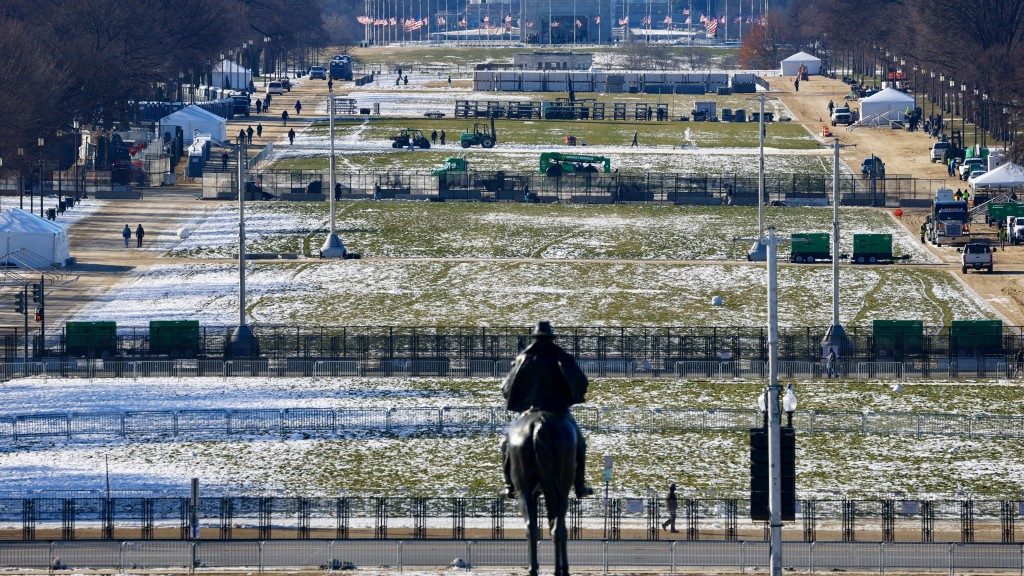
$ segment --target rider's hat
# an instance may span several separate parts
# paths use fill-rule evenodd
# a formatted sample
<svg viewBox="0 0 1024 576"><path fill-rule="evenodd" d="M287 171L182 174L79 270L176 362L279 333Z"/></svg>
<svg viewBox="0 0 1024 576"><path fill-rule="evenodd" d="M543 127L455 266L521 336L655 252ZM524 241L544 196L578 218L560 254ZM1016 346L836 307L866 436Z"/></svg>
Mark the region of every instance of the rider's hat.
<svg viewBox="0 0 1024 576"><path fill-rule="evenodd" d="M554 338L555 336L550 321L539 321L531 335L537 338Z"/></svg>

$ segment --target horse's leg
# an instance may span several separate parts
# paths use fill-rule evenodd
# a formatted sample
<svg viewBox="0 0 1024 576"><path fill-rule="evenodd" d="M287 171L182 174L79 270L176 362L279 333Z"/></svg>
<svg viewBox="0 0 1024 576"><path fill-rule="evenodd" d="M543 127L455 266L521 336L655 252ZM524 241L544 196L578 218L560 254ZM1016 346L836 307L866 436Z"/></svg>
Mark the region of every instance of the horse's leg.
<svg viewBox="0 0 1024 576"><path fill-rule="evenodd" d="M529 576L537 576L539 571L538 552L538 537L539 533L538 522L538 508L537 495L531 490L527 491L517 485L518 496L520 501L520 506L524 514L526 522L526 528L528 544Z"/></svg>
<svg viewBox="0 0 1024 576"><path fill-rule="evenodd" d="M557 516L549 521L554 550L555 576L569 576L569 571L567 547L568 533L565 518L567 511L567 497L557 511Z"/></svg>

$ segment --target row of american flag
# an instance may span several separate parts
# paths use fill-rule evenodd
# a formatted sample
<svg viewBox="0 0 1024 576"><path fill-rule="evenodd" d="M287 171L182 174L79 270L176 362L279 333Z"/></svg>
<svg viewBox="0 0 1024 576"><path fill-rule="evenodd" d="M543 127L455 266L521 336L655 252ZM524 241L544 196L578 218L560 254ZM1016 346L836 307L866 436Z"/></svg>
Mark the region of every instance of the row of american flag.
<svg viewBox="0 0 1024 576"><path fill-rule="evenodd" d="M360 24L378 26L403 26L407 32L415 31L425 26L429 27L429 17L419 19L374 18L367 16L357 16L357 20ZM495 28L499 27L513 28L513 19L511 15L506 15L502 21L497 18L492 22L489 16L484 16L481 20L481 28ZM709 33L714 34L719 24L726 24L727 16L715 17L708 17L702 14L699 19ZM767 21L764 16L757 17L740 15L733 18L733 23L744 23L765 26ZM645 16L640 19L641 26L650 27L652 23L651 16ZM692 24L692 19L687 8L682 10L685 17L683 24ZM630 16L618 18L618 25L623 26L628 26L630 22ZM458 26L464 28L468 26L468 19L464 17L457 21ZM437 25L442 26L446 25L446 18L437 15ZM670 27L674 22L670 14L662 21ZM577 18L575 23L578 28L582 28L584 21ZM594 16L594 25L599 25L601 20L600 16ZM526 27L533 28L533 22L527 20ZM557 27L561 25L557 22L552 22L551 27Z"/></svg>

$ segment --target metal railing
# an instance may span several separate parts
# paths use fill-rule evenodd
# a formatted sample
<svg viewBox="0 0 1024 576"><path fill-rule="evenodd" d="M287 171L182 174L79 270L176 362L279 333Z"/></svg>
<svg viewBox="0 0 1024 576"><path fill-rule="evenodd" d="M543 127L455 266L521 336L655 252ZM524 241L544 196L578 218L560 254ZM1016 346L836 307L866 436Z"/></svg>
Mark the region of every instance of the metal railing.
<svg viewBox="0 0 1024 576"><path fill-rule="evenodd" d="M500 407L474 406L414 407L377 407L347 408L219 409L106 412L35 413L0 417L0 443L15 443L31 439L87 440L121 438L172 438L207 439L235 436L278 436L301 433L314 437L407 433L440 435L497 434L512 420L514 414ZM972 414L812 410L793 412L792 426L802 434L843 433L897 435L918 437L935 436L970 438L1024 438L1024 415L990 415ZM592 432L743 431L762 425L762 414L756 409L728 408L667 408L574 406L572 412L581 427Z"/></svg>
<svg viewBox="0 0 1024 576"><path fill-rule="evenodd" d="M130 361L87 359L65 361L58 359L29 362L0 363L0 381L29 377L54 378L125 378L135 380L140 378L263 377L430 377L453 378L503 378L511 368L513 360L460 359L456 358L424 359L391 358L363 360L241 359L231 360L147 360ZM768 377L768 362L757 360L727 361L692 360L600 360L578 359L579 366L589 378L667 378L723 380L762 380ZM910 381L916 379L997 379L1024 378L1024 367L995 358L927 362L836 362L834 377L842 379ZM829 377L827 364L823 362L779 361L778 376L784 379L817 379Z"/></svg>
<svg viewBox="0 0 1024 576"><path fill-rule="evenodd" d="M469 569L513 569L528 565L526 541L449 540L423 541L280 540L226 541L108 541L5 542L0 548L0 567L39 570L75 570L90 569L130 571L246 569L350 569L386 567L400 571L413 568L441 570L455 567ZM782 558L786 567L811 573L841 570L872 572L923 570L941 571L950 575L972 571L1024 573L1024 547L1018 544L867 542L783 542ZM568 544L570 567L608 572L641 568L648 571L689 572L695 570L754 572L768 568L768 543L756 541L648 541L571 540ZM541 567L551 566L554 558L550 540L540 541L538 552Z"/></svg>

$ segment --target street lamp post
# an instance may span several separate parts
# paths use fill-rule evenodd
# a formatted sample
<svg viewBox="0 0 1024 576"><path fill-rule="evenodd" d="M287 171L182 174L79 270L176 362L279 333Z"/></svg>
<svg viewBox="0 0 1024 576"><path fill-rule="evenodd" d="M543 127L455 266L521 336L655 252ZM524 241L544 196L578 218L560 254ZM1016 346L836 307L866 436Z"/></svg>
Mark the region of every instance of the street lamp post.
<svg viewBox="0 0 1024 576"><path fill-rule="evenodd" d="M961 139L965 139L966 125L966 113L965 106L966 88L966 84L961 83L961 99L960 112L962 124Z"/></svg>
<svg viewBox="0 0 1024 576"><path fill-rule="evenodd" d="M768 291L768 316L769 378L767 401L770 481L769 503L770 517L770 555L769 566L771 576L782 576L781 468L781 439L779 404L778 365L777 361L778 341L777 286L777 271L776 250L778 241L774 227L769 227L766 245L767 251Z"/></svg>
<svg viewBox="0 0 1024 576"><path fill-rule="evenodd" d="M37 139L38 159L38 184L40 200L40 217L43 217L43 152L45 145L45 140L43 136L39 136ZM34 197L30 196L30 211L34 213Z"/></svg>
<svg viewBox="0 0 1024 576"><path fill-rule="evenodd" d="M765 135L765 128L764 123L766 98L764 95L749 100L759 100L759 166L758 189L758 234L757 239L750 249L747 256L749 261L764 261L767 257L764 235L765 177L764 143Z"/></svg>
<svg viewBox="0 0 1024 576"><path fill-rule="evenodd" d="M336 101L331 83L329 87L329 120L330 142L329 181L327 188L327 192L329 196L330 222L330 232L321 248L321 258L344 258L346 254L346 249L336 234L335 191L335 169L336 165L335 148L334 118Z"/></svg>
<svg viewBox="0 0 1024 576"><path fill-rule="evenodd" d="M840 323L839 312L839 250L840 236L838 211L840 194L839 177L839 153L841 147L851 146L841 144L837 137L833 144L833 211L832 266L833 277L832 294L833 305L832 324L826 333L822 341L822 354L825 358L829 349L836 350L837 355L843 350L847 349L849 343L847 334ZM875 167L872 163L872 173Z"/></svg>
<svg viewBox="0 0 1024 576"><path fill-rule="evenodd" d="M934 113L935 97L934 93L935 81L935 75L934 71L929 71L931 82L929 93L929 97L931 105L930 108L930 117L934 118Z"/></svg>
<svg viewBox="0 0 1024 576"><path fill-rule="evenodd" d="M979 91L976 87L973 91L974 95L974 103L972 109L972 118L974 126L974 147L977 148L978 144L978 131L980 126L978 112L978 107L977 100L979 95Z"/></svg>
<svg viewBox="0 0 1024 576"><path fill-rule="evenodd" d="M227 353L232 357L249 357L258 356L259 352L258 342L246 321L245 290L245 264L246 260L245 247L245 231L244 212L245 190L244 174L245 162L245 145L240 141L237 145L237 164L239 215L239 240L238 255L239 277L239 322L229 338Z"/></svg>
<svg viewBox="0 0 1024 576"><path fill-rule="evenodd" d="M986 147L986 134L989 128L988 115L988 94L983 92L982 97L982 148Z"/></svg>
<svg viewBox="0 0 1024 576"><path fill-rule="evenodd" d="M17 155L19 158L19 208L23 210L24 188L25 188L24 175L24 168L23 166L24 162L25 150L24 146L17 146Z"/></svg>

